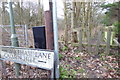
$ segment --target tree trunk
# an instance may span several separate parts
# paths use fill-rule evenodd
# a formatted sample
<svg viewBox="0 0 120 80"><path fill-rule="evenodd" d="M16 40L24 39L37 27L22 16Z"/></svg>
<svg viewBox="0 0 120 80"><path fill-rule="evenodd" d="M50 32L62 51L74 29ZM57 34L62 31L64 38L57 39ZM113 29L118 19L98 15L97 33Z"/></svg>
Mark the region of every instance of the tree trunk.
<svg viewBox="0 0 120 80"><path fill-rule="evenodd" d="M64 36L65 43L67 46L68 42L68 27L67 18L68 16L67 15L68 13L67 8L67 4L68 3L64 2L64 26L65 24Z"/></svg>
<svg viewBox="0 0 120 80"><path fill-rule="evenodd" d="M76 15L76 2L73 1L72 3L72 7L71 20L71 24L72 36L72 42L76 42L74 43L78 42L78 39L76 38L77 36L77 32L74 32L73 29L77 27L76 24L77 26Z"/></svg>

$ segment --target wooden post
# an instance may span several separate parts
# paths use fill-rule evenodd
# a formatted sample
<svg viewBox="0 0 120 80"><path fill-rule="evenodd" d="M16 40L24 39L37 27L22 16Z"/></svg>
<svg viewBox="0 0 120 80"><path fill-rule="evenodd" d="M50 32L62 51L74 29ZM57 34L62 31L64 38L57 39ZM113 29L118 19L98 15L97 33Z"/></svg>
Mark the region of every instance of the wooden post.
<svg viewBox="0 0 120 80"><path fill-rule="evenodd" d="M0 79L2 78L2 74L3 70L2 72L3 67L2 64L2 60L0 60ZM2 34L0 34L0 45L2 45ZM2 33L2 29L0 25L0 33ZM1 52L1 47L0 49L0 54ZM0 57L1 59L1 55Z"/></svg>
<svg viewBox="0 0 120 80"><path fill-rule="evenodd" d="M77 43L78 43L77 31L72 31L72 42Z"/></svg>
<svg viewBox="0 0 120 80"><path fill-rule="evenodd" d="M64 5L64 26L65 24L64 28L65 26L64 35L65 45L68 45L68 31L67 18L67 12L68 14L67 8L67 4L65 0Z"/></svg>
<svg viewBox="0 0 120 80"><path fill-rule="evenodd" d="M99 49L100 43L102 36L101 38L102 34L102 30L103 30L101 27L98 33L97 41L96 46L96 54L100 53L99 52Z"/></svg>
<svg viewBox="0 0 120 80"><path fill-rule="evenodd" d="M0 79L2 79L2 75L3 71L1 70L3 70L2 61L1 59L0 62ZM1 53L1 52L0 51L0 53Z"/></svg>
<svg viewBox="0 0 120 80"><path fill-rule="evenodd" d="M73 30L76 26L76 21L75 10L76 2L75 2L72 0L72 6L71 19L71 27Z"/></svg>
<svg viewBox="0 0 120 80"><path fill-rule="evenodd" d="M82 31L83 33L82 28L80 28L79 33L79 49L81 53L82 51Z"/></svg>
<svg viewBox="0 0 120 80"><path fill-rule="evenodd" d="M2 76L7 77L6 68L6 66L5 61L4 63L1 59L0 61L0 78L4 77ZM0 53L1 53L1 52L0 51ZM0 57L1 58L1 55Z"/></svg>
<svg viewBox="0 0 120 80"><path fill-rule="evenodd" d="M90 35L90 31L87 27L87 33L86 31L87 35L88 47L88 52L91 53L91 39Z"/></svg>
<svg viewBox="0 0 120 80"><path fill-rule="evenodd" d="M0 45L2 45L2 26L0 26Z"/></svg>
<svg viewBox="0 0 120 80"><path fill-rule="evenodd" d="M54 39L53 26L53 22L52 9L52 2L53 1L49 0L49 10L45 10L44 14L45 16L45 25L46 39L46 48L49 50L54 50ZM55 73L54 69L53 68L51 71L49 71L51 75L51 78L54 78L55 76L54 72ZM45 7L45 4L44 5ZM55 65L54 64L54 66L55 66Z"/></svg>
<svg viewBox="0 0 120 80"><path fill-rule="evenodd" d="M52 50L54 50L54 42L53 29L53 25L52 12L52 2L49 2L50 10L46 11L45 12L45 24L46 38L46 45L47 49Z"/></svg>
<svg viewBox="0 0 120 80"><path fill-rule="evenodd" d="M3 73L2 68L3 68L2 64L2 60L0 60L0 80L2 77L2 71ZM0 37L0 45L2 45L2 29L0 25L0 34L1 32ZM0 49L0 54L1 52L1 47ZM1 55L0 57L1 59Z"/></svg>
<svg viewBox="0 0 120 80"><path fill-rule="evenodd" d="M83 32L82 37L83 35L83 40L85 40L85 15L86 17L85 12L86 12L85 9L85 4L84 0L83 0L82 5L83 10L82 13L82 26Z"/></svg>
<svg viewBox="0 0 120 80"><path fill-rule="evenodd" d="M120 24L118 27L118 44L119 42L118 51L118 55L119 55L120 55ZM120 69L120 57L118 56L117 59L118 65ZM120 73L120 70L117 71ZM120 9L119 12L120 14ZM119 21L120 23L120 18ZM120 3L120 2L119 1L119 3Z"/></svg>
<svg viewBox="0 0 120 80"><path fill-rule="evenodd" d="M2 79L2 71L1 60L0 63L0 79Z"/></svg>
<svg viewBox="0 0 120 80"><path fill-rule="evenodd" d="M72 30L78 26L76 26L77 24L75 12L76 8L75 10L76 6L76 2L73 1L75 0L72 0L72 6L71 19L71 23L72 35L71 34L72 38L72 40L71 38L72 42L76 42L74 43L78 42L76 38L77 38L76 35L77 37L77 33L74 31Z"/></svg>
<svg viewBox="0 0 120 80"><path fill-rule="evenodd" d="M107 36L106 49L106 54L109 54L110 50L110 46L111 36L111 28L108 28L107 31Z"/></svg>

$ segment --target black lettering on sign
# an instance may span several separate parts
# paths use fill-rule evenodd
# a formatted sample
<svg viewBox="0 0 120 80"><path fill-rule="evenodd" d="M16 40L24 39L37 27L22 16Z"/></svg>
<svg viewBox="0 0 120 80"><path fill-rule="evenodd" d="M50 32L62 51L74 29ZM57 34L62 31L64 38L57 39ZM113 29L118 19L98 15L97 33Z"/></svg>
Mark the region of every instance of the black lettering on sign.
<svg viewBox="0 0 120 80"><path fill-rule="evenodd" d="M35 52L32 54L32 61L35 62L35 57L37 53L38 52L33 51Z"/></svg>
<svg viewBox="0 0 120 80"><path fill-rule="evenodd" d="M40 54L35 56L38 58L38 62L45 63L48 63L46 61L48 60L46 59L51 59L50 54L51 56L51 53L41 52L42 53L38 53Z"/></svg>
<svg viewBox="0 0 120 80"><path fill-rule="evenodd" d="M47 63L46 61L42 61L38 60L38 62Z"/></svg>
<svg viewBox="0 0 120 80"><path fill-rule="evenodd" d="M23 54L21 51L22 50L18 50L21 52L18 52L25 55L22 55L22 60L25 61L25 56L26 58L25 50Z"/></svg>
<svg viewBox="0 0 120 80"><path fill-rule="evenodd" d="M42 53L43 57L46 58L47 58L47 54L46 53Z"/></svg>
<svg viewBox="0 0 120 80"><path fill-rule="evenodd" d="M35 57L45 59L50 59L50 53L46 53L42 52L43 53L40 53L36 55L35 56Z"/></svg>
<svg viewBox="0 0 120 80"><path fill-rule="evenodd" d="M48 55L48 59L50 59L50 52Z"/></svg>

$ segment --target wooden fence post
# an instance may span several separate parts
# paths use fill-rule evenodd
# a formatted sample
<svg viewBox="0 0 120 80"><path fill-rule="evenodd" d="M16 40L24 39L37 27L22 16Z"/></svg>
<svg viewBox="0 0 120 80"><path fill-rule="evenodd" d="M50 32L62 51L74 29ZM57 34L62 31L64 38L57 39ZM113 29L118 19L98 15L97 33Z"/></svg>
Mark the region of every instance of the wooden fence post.
<svg viewBox="0 0 120 80"><path fill-rule="evenodd" d="M2 79L2 66L3 68L2 64L2 60L0 60L0 79ZM2 45L2 34L0 34L0 45ZM0 26L0 33L2 33L2 28ZM0 54L1 52L1 47L0 49ZM0 57L1 59L1 54Z"/></svg>
<svg viewBox="0 0 120 80"><path fill-rule="evenodd" d="M2 45L2 26L0 26L0 45Z"/></svg>
<svg viewBox="0 0 120 80"><path fill-rule="evenodd" d="M5 61L4 63L1 59L0 61L0 80L3 76L3 74L5 78L6 76L7 78L6 67ZM2 49L0 46L0 54L2 50ZM1 54L0 57L1 58Z"/></svg>
<svg viewBox="0 0 120 80"><path fill-rule="evenodd" d="M45 21L45 25L46 39L46 49L50 50L54 50L54 39L53 26L53 10L52 12L53 8L53 4L51 0L48 0L48 3L49 9L44 11ZM55 64L56 61L54 59L54 70L49 71L51 75L51 78L55 78L56 76L56 75L55 72L56 74L55 69L56 65ZM45 4L44 3L44 5L45 5Z"/></svg>
<svg viewBox="0 0 120 80"><path fill-rule="evenodd" d="M2 60L0 60L0 79L2 79ZM0 53L1 53L1 52L0 51Z"/></svg>
<svg viewBox="0 0 120 80"><path fill-rule="evenodd" d="M90 30L88 28L86 31L87 35L88 47L88 52L91 53L91 43Z"/></svg>
<svg viewBox="0 0 120 80"><path fill-rule="evenodd" d="M79 33L79 49L81 53L82 51L82 31L83 33L82 28L80 28Z"/></svg>
<svg viewBox="0 0 120 80"><path fill-rule="evenodd" d="M106 52L108 55L110 51L110 47L111 35L111 28L108 28L107 31L107 37L106 48Z"/></svg>
<svg viewBox="0 0 120 80"><path fill-rule="evenodd" d="M77 43L78 42L77 31L72 31L72 42Z"/></svg>
<svg viewBox="0 0 120 80"><path fill-rule="evenodd" d="M52 2L49 2L50 10L44 12L45 18L45 24L46 38L46 48L50 50L54 50L54 41L53 28L53 24L52 11Z"/></svg>
<svg viewBox="0 0 120 80"><path fill-rule="evenodd" d="M102 36L101 38L102 34L103 30L102 32L103 29L101 27L98 33L97 41L96 46L96 54L100 53L99 52L99 48L101 40Z"/></svg>
<svg viewBox="0 0 120 80"><path fill-rule="evenodd" d="M0 78L4 77L2 76L7 77L6 68L6 63L1 60L0 61ZM0 57L1 57L1 56L0 55Z"/></svg>

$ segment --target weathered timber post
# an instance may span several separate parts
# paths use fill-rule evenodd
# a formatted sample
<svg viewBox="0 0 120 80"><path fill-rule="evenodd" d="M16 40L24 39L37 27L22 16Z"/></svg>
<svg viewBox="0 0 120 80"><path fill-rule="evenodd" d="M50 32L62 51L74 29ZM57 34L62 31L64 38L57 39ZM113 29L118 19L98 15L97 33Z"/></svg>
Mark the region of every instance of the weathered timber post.
<svg viewBox="0 0 120 80"><path fill-rule="evenodd" d="M51 0L47 0L44 5L44 9L45 13L44 11L45 19L45 26L46 40L46 48L49 50L54 50L54 40L53 27L53 20L52 16L53 18L52 13L52 1ZM54 73L54 68L50 71L49 71L51 75L51 78L55 78ZM47 3L47 4L46 5L46 3ZM46 8L46 6L47 6L47 7Z"/></svg>
<svg viewBox="0 0 120 80"><path fill-rule="evenodd" d="M82 35L83 33L82 28L80 28L79 33L79 49L81 53L82 51Z"/></svg>
<svg viewBox="0 0 120 80"><path fill-rule="evenodd" d="M49 2L49 4L50 10L45 11L45 24L46 38L46 45L47 49L52 50L54 50L54 41L53 28L53 24L52 11L52 2Z"/></svg>
<svg viewBox="0 0 120 80"><path fill-rule="evenodd" d="M0 45L2 45L2 36L3 30L2 26L0 26Z"/></svg>
<svg viewBox="0 0 120 80"><path fill-rule="evenodd" d="M57 20L57 15L56 11L57 13L56 6L56 1L54 0L48 0L49 2L49 4L47 3L48 4L43 6L46 7L44 6L50 5L46 8L45 13L45 23L46 37L46 45L47 49L52 50L54 50L55 54L54 59L54 69L51 70L51 78L59 78L59 64L58 49L58 35Z"/></svg>
<svg viewBox="0 0 120 80"><path fill-rule="evenodd" d="M14 20L13 13L12 4L11 0L9 1L9 5L10 13L9 12L10 17L11 31L11 42L12 44L11 45L15 47L18 47L19 46L18 41L17 35L15 29ZM20 64L16 63L14 64L15 66L15 71L17 78L20 74L19 72L20 70Z"/></svg>
<svg viewBox="0 0 120 80"><path fill-rule="evenodd" d="M5 61L4 63L1 59L0 61L0 78L4 77L2 76L7 77L6 66ZM0 54L2 50L3 49L0 49ZM0 57L1 58L1 55Z"/></svg>
<svg viewBox="0 0 120 80"><path fill-rule="evenodd" d="M89 53L91 53L91 40L90 33L90 29L88 27L86 31L87 35L87 41L88 45L87 48Z"/></svg>
<svg viewBox="0 0 120 80"><path fill-rule="evenodd" d="M117 59L119 70L120 68L120 57L118 56L117 55ZM119 37L118 35L118 41L120 44L120 33L118 33ZM118 55L120 55L120 46L118 46ZM120 73L120 70L117 71ZM119 25L119 27L120 27L120 26Z"/></svg>
<svg viewBox="0 0 120 80"><path fill-rule="evenodd" d="M106 54L109 54L110 50L110 46L111 36L111 27L107 29L107 36L106 49Z"/></svg>
<svg viewBox="0 0 120 80"><path fill-rule="evenodd" d="M72 30L75 29L77 27L76 14L75 16L76 8L76 2L73 1L75 0L72 0L72 6L71 19L71 24L72 36L71 34L72 38L71 40L73 40L71 41L77 43L78 41L77 36L77 32Z"/></svg>
<svg viewBox="0 0 120 80"><path fill-rule="evenodd" d="M65 38L64 42L65 40L65 45L68 45L68 30L67 17L67 4L65 0L64 5L64 25L65 23L64 28L65 26L64 35L64 40Z"/></svg>
<svg viewBox="0 0 120 80"><path fill-rule="evenodd" d="M99 52L99 48L102 36L102 31L103 29L101 27L98 33L96 46L96 54L100 53Z"/></svg>

